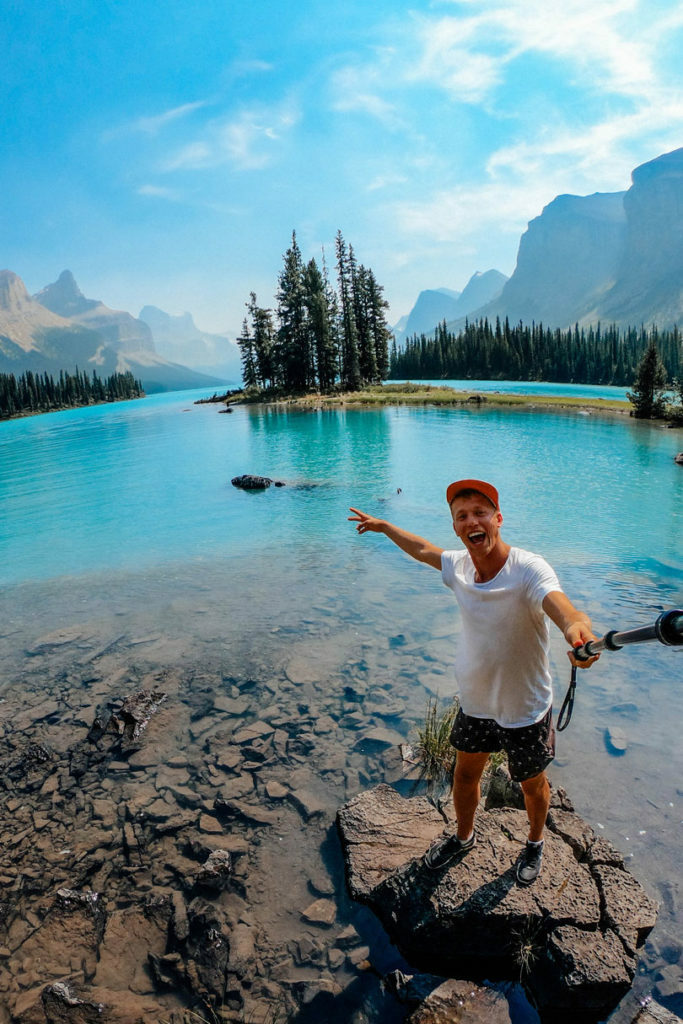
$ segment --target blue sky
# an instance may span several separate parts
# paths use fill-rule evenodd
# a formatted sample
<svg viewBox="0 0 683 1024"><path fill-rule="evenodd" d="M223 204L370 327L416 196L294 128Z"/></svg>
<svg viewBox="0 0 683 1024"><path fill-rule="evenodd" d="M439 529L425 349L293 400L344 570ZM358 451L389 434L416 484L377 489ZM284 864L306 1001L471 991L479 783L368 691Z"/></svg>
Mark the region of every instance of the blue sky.
<svg viewBox="0 0 683 1024"><path fill-rule="evenodd" d="M683 9L677 0L421 0L417 3L304 0L289 4L270 0L170 0L157 4L128 0L5 0L0 15L3 41L0 265L18 273L34 293L69 267L86 295L135 314L147 303L175 314L189 310L203 330L238 331L251 289L263 305L272 305L281 262L294 228L306 259L325 251L330 265L338 227L385 289L392 323L410 310L421 288L462 288L473 272L494 267L510 275L525 225L557 194L623 190L635 166L683 144Z"/></svg>

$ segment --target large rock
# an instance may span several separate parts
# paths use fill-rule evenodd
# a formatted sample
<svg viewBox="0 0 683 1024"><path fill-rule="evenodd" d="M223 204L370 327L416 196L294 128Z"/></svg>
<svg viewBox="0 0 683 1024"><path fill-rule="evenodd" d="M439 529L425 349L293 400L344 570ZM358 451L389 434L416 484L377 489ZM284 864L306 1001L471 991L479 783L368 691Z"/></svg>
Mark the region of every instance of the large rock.
<svg viewBox="0 0 683 1024"><path fill-rule="evenodd" d="M371 906L408 962L423 970L460 978L470 970L507 969L511 977L522 969L525 985L543 1007L610 1011L628 989L636 970L635 953L655 923L656 907L606 843L601 845L589 826L571 811L559 807L552 812L546 834L543 871L535 885L520 888L515 879L515 865L529 829L524 810L502 807L479 811L476 846L460 863L434 874L421 863L424 851L445 826L441 816L425 797L404 798L384 784L351 800L337 814L351 896ZM554 815L561 824L554 830Z"/></svg>
<svg viewBox="0 0 683 1024"><path fill-rule="evenodd" d="M66 983L58 982L45 988L41 997L46 1020L51 1024L87 1024L101 1020L105 1008L102 1004L80 999Z"/></svg>
<svg viewBox="0 0 683 1024"><path fill-rule="evenodd" d="M275 481L271 478L255 475L245 474L243 475L234 477L231 481L232 485L238 488L249 490L265 490L273 484L278 487L283 486L283 482Z"/></svg>
<svg viewBox="0 0 683 1024"><path fill-rule="evenodd" d="M463 980L447 979L430 975L405 975L397 969L384 979L385 986L396 995L398 999L414 1011L407 1019L407 1024L510 1024L511 1019L508 1001L501 993Z"/></svg>

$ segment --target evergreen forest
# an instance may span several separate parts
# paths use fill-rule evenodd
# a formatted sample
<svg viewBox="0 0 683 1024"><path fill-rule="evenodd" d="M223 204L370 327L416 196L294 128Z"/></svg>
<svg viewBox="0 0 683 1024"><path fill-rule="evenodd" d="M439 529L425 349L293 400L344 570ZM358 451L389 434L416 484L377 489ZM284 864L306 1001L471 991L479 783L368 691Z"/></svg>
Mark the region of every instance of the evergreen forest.
<svg viewBox="0 0 683 1024"><path fill-rule="evenodd" d="M645 329L592 326L588 328L551 329L539 323L510 325L507 318L502 322L498 317L494 324L485 319L469 323L457 334L449 331L445 322L438 326L434 336L414 335L400 351L394 342L391 347L388 379L436 379L537 380L567 383L630 386L634 382L643 355L651 343L656 348L669 380L683 377L682 335L676 326L671 330Z"/></svg>
<svg viewBox="0 0 683 1024"><path fill-rule="evenodd" d="M324 256L320 266L314 258L305 264L294 232L279 275L275 311L260 306L255 293L251 293L241 333L237 340L241 355L243 382L246 389L293 394L314 390L328 393L336 389L357 390L364 385L380 383L388 375L391 332L386 320L387 302L372 270L358 263L352 246L348 245L339 230L335 243L337 289L331 284Z"/></svg>
<svg viewBox="0 0 683 1024"><path fill-rule="evenodd" d="M61 370L57 379L46 373L27 371L17 378L14 374L0 374L0 420L32 413L40 413L69 408L143 397L144 391L141 382L135 379L131 372L116 373L101 379L94 370L91 376L77 369L73 375Z"/></svg>

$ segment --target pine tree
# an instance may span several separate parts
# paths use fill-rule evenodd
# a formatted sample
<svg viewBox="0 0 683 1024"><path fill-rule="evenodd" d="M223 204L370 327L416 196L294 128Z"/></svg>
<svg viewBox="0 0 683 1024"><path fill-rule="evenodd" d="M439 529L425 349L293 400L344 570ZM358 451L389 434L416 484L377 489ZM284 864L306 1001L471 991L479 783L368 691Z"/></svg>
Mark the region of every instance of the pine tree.
<svg viewBox="0 0 683 1024"><path fill-rule="evenodd" d="M634 407L634 415L639 418L658 418L664 416L666 403L665 395L668 385L668 376L666 368L660 358L656 343L656 333L653 334L638 366L632 392L627 392L627 397Z"/></svg>
<svg viewBox="0 0 683 1024"><path fill-rule="evenodd" d="M354 307L353 284L353 264L349 265L349 258L341 230L336 235L336 249L339 292L341 336L341 380L344 388L354 391L360 387L361 381L359 358L358 335Z"/></svg>
<svg viewBox="0 0 683 1024"><path fill-rule="evenodd" d="M279 286L277 294L277 312L279 324L277 333L278 361L282 374L282 386L289 392L299 392L314 384L315 375L304 298L303 268L302 257L296 238L296 233L292 232L292 245L284 255L284 265L279 277Z"/></svg>
<svg viewBox="0 0 683 1024"><path fill-rule="evenodd" d="M366 273L366 298L372 343L374 347L374 361L376 369L376 382L380 382L387 377L389 370L389 342L393 337L386 318L386 312L389 308L389 304L384 297L382 287L378 283L372 270L368 269Z"/></svg>
<svg viewBox="0 0 683 1024"><path fill-rule="evenodd" d="M257 385L263 388L275 387L281 383L277 360L275 341L275 334L271 310L258 306L256 293L250 292L250 301L247 306L251 319L251 328L255 362L256 380Z"/></svg>
<svg viewBox="0 0 683 1024"><path fill-rule="evenodd" d="M353 303L358 339L358 355L361 384L373 383L378 380L378 375L374 339L372 328L369 295L368 273L364 266L356 267L353 251L349 246L349 264L352 276Z"/></svg>
<svg viewBox="0 0 683 1024"><path fill-rule="evenodd" d="M304 300L307 312L307 321L310 334L310 345L315 354L315 362L318 386L322 392L328 392L334 387L337 371L337 343L334 306L331 309L327 283L315 260L311 258L304 272Z"/></svg>
<svg viewBox="0 0 683 1024"><path fill-rule="evenodd" d="M243 319L242 331L236 340L240 353L242 368L242 375L243 383L245 388L254 388L258 385L257 364L253 339L250 332L247 318Z"/></svg>

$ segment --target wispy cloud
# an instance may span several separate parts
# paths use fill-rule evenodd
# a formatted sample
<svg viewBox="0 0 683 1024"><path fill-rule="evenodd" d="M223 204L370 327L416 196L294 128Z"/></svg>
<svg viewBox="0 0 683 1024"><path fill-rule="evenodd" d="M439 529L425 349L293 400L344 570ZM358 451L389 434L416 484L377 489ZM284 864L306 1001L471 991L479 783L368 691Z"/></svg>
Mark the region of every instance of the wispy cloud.
<svg viewBox="0 0 683 1024"><path fill-rule="evenodd" d="M278 144L282 143L299 119L299 112L291 103L285 102L275 107L252 106L228 117L213 120L205 128L201 137L188 143L164 161L165 171L201 169L226 165L238 170L258 170L270 164L275 157Z"/></svg>
<svg viewBox="0 0 683 1024"><path fill-rule="evenodd" d="M505 84L507 66L529 55L540 55L563 64L568 72L568 86L579 81L624 97L640 97L656 84L658 79L656 41L659 37L656 11L650 16L651 30L647 33L633 33L633 16L639 6L636 0L520 0L477 0L476 4L457 4L467 12L436 17L416 14L413 29L418 47L417 59L406 73L412 78L425 80L465 101L483 100ZM667 13L664 18L670 31L679 20Z"/></svg>
<svg viewBox="0 0 683 1024"><path fill-rule="evenodd" d="M379 191L393 187L403 185L409 180L406 175L390 172L385 174L381 174L370 180L366 186L366 191L371 192Z"/></svg>
<svg viewBox="0 0 683 1024"><path fill-rule="evenodd" d="M331 77L330 84L332 98L331 105L333 110L346 113L359 113L376 119L391 129L400 128L404 119L398 115L397 105L381 94L386 91L387 81L391 80L389 70L393 62L393 53L388 51L379 54L369 63L354 62L336 70Z"/></svg>
<svg viewBox="0 0 683 1024"><path fill-rule="evenodd" d="M146 197L162 199L175 202L180 201L182 197L177 190L166 187L149 184L145 184L138 187L136 191L138 195Z"/></svg>
<svg viewBox="0 0 683 1024"><path fill-rule="evenodd" d="M202 100L181 105L152 116L140 117L126 125L123 130L138 132L149 135L156 135L169 124L183 119L208 105L206 100Z"/></svg>
<svg viewBox="0 0 683 1024"><path fill-rule="evenodd" d="M442 190L423 200L409 200L393 204L390 209L393 220L403 233L439 243L457 243L458 247L466 247L488 230L518 235L526 226L525 210L537 208L539 213L549 196L538 183L521 183L511 188L507 183L488 183L464 185Z"/></svg>

